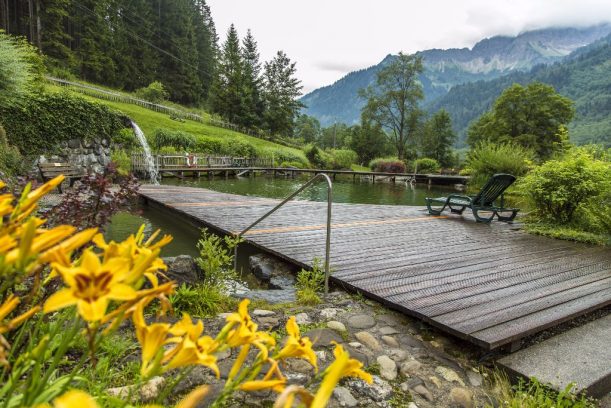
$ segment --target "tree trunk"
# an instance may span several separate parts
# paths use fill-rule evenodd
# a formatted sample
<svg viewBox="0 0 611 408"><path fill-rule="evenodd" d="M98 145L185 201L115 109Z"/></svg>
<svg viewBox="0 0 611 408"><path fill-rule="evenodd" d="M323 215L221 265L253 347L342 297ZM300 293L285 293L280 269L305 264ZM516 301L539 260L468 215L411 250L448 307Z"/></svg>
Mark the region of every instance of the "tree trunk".
<svg viewBox="0 0 611 408"><path fill-rule="evenodd" d="M42 26L40 12L41 14L40 0L36 0L35 6L36 18L36 43L40 53L42 54L42 45L41 36Z"/></svg>
<svg viewBox="0 0 611 408"><path fill-rule="evenodd" d="M28 13L29 19L28 17L29 27L29 41L33 44L35 40L34 19L34 7L33 0L28 0Z"/></svg>

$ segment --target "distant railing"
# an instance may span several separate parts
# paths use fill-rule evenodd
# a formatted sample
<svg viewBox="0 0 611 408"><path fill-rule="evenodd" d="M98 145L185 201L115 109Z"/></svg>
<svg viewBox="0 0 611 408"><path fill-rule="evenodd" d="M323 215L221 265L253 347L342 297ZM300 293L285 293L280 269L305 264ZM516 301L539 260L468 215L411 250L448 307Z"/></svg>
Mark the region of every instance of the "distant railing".
<svg viewBox="0 0 611 408"><path fill-rule="evenodd" d="M187 155L153 155L153 163L158 171L179 169L184 170L192 170L216 168L261 167L273 167L273 158L252 158L225 156L215 156L205 155L189 154ZM140 153L136 153L131 155L131 166L133 171L138 172L142 172L147 171L147 165L144 154Z"/></svg>

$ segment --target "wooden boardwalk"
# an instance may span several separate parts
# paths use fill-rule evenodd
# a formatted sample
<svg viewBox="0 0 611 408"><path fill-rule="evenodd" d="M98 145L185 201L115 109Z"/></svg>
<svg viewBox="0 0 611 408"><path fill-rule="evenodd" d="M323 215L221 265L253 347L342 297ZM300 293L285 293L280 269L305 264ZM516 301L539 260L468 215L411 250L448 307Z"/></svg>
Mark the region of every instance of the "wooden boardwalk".
<svg viewBox="0 0 611 408"><path fill-rule="evenodd" d="M611 303L611 251L603 247L594 247L529 235L508 224L495 222L489 225L475 223L472 219L453 216L430 217L422 207L346 204L333 205L331 257L332 282L380 301L390 307L421 319L445 331L488 349L516 343L521 338ZM279 201L267 199L226 194L198 188L146 185L139 192L147 202L163 206L199 225L205 225L226 233L239 232L271 208ZM301 266L310 266L314 257L324 258L326 203L294 200L248 233L245 238L252 244Z"/></svg>

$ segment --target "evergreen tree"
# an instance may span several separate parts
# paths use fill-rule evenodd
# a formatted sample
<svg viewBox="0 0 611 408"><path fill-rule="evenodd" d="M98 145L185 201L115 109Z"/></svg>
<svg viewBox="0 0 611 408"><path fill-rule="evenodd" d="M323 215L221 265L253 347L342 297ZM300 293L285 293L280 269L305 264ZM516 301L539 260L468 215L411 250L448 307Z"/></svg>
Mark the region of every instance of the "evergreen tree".
<svg viewBox="0 0 611 408"><path fill-rule="evenodd" d="M195 10L194 14L195 18L194 23L197 42L198 66L198 73L201 85L201 93L203 101L208 99L214 78L216 66L216 60L218 56L218 38L210 9L204 0L195 0L194 4Z"/></svg>
<svg viewBox="0 0 611 408"><path fill-rule="evenodd" d="M306 143L312 143L317 142L321 134L321 127L320 123L317 118L303 114L297 116L295 121L294 132L294 136L302 139Z"/></svg>
<svg viewBox="0 0 611 408"><path fill-rule="evenodd" d="M421 145L421 153L423 157L431 158L437 160L442 167L451 167L454 161L454 157L452 153L452 145L456 139L456 135L453 130L450 116L447 111L442 109L434 114L423 126Z"/></svg>
<svg viewBox="0 0 611 408"><path fill-rule="evenodd" d="M240 43L238 34L233 24L229 28L227 38L223 45L217 67L217 74L213 85L212 106L214 110L231 123L242 123L243 121L246 103L244 92L244 65L240 48Z"/></svg>
<svg viewBox="0 0 611 408"><path fill-rule="evenodd" d="M350 141L350 148L357 153L360 163L366 166L369 162L375 158L384 156L391 153L392 148L387 141L387 137L384 131L380 125L362 117L360 126L358 125L352 127L352 135Z"/></svg>
<svg viewBox="0 0 611 408"><path fill-rule="evenodd" d="M52 60L54 64L59 65L66 69L73 69L75 62L74 55L69 46L71 37L67 29L70 19L70 0L48 0L40 3L41 37L41 51Z"/></svg>
<svg viewBox="0 0 611 408"><path fill-rule="evenodd" d="M265 127L273 134L280 134L289 135L293 134L294 119L303 105L297 99L301 94L301 81L295 78L296 68L296 63L292 62L283 51L278 51L274 59L265 63L264 72L264 91L265 111L264 115Z"/></svg>
<svg viewBox="0 0 611 408"><path fill-rule="evenodd" d="M159 51L160 61L159 71L157 76L168 89L172 100L187 104L196 104L202 101L202 89L198 69L197 40L194 25L194 10L192 0L159 0L158 16L159 20L158 28L159 48L164 51Z"/></svg>
<svg viewBox="0 0 611 408"><path fill-rule="evenodd" d="M243 125L250 128L260 126L262 121L264 107L261 92L262 83L261 78L261 65L259 61L259 54L256 42L250 30L248 30L247 34L242 43L243 73L243 80L245 103L245 110L243 116Z"/></svg>

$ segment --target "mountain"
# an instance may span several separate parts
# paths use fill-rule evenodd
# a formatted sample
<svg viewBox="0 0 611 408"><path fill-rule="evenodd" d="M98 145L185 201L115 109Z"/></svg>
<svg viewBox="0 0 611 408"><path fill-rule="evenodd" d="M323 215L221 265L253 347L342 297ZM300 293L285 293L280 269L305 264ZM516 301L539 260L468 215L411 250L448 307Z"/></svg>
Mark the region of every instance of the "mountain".
<svg viewBox="0 0 611 408"><path fill-rule="evenodd" d="M579 144L590 143L601 143L611 148L611 34L583 48L577 50L560 62L549 65L539 65L526 72L514 72L494 80L480 81L454 86L448 93L429 104L426 109L433 112L443 108L450 113L454 129L458 132L460 141L464 140L469 124L490 108L497 97L508 87L515 83L526 84L537 81L552 85L559 93L572 99L575 103L576 115L569 127L569 133L572 141Z"/></svg>
<svg viewBox="0 0 611 408"><path fill-rule="evenodd" d="M441 50L434 49L418 52L423 58L425 69L420 78L425 94L424 105L429 104L436 99L444 96L453 86L483 80L491 80L513 72L529 70L535 66L543 64L551 64L562 60L576 50L610 34L611 24L603 24L584 28L550 28L525 32L515 37L497 36L480 41L471 48ZM351 124L359 122L361 109L365 102L358 97L358 90L374 83L377 72L393 60L396 56L388 55L378 64L369 68L349 73L332 85L317 89L301 98L301 102L305 104L304 113L318 118L323 126L328 126L336 121Z"/></svg>

